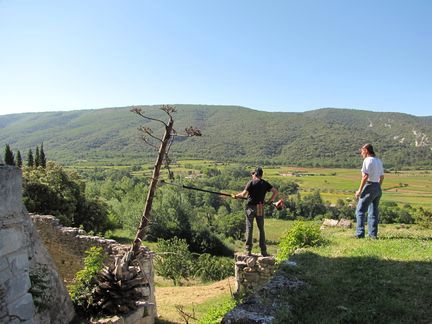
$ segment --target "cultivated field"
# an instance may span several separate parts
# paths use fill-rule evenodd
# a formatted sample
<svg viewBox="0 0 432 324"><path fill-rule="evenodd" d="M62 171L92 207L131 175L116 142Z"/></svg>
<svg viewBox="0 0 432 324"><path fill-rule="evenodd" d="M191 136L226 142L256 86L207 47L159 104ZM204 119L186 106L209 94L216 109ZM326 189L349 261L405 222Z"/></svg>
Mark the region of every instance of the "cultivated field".
<svg viewBox="0 0 432 324"><path fill-rule="evenodd" d="M264 167L264 177L270 180L274 179L298 182L300 186L301 192L303 194L319 189L324 200L334 203L339 199L352 199L358 187L360 179L360 167L361 161L359 161L359 169L319 168L306 168L279 166ZM384 194L381 201L392 201L402 205L405 204L410 204L415 207L419 207L432 208L432 171L428 170L422 170L416 171L411 170L409 171L401 171L386 173L383 186ZM223 169L229 166L234 166L237 164L228 164L205 160L183 160L171 165L171 170L176 174L180 174L186 176L194 176L198 175L203 167L209 167ZM94 165L89 163L80 163L71 167L71 169L92 171L96 168L101 169L130 169L131 166ZM132 171L133 175L140 177L150 178L152 173L153 164L147 164L139 167L140 170ZM167 177L167 170L162 170L162 178ZM252 170L254 166L246 166Z"/></svg>

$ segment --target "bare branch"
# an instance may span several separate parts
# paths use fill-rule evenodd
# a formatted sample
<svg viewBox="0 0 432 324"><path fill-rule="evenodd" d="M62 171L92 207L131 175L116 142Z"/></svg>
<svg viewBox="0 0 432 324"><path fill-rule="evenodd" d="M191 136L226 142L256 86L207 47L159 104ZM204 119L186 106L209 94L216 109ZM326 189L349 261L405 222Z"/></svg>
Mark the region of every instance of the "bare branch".
<svg viewBox="0 0 432 324"><path fill-rule="evenodd" d="M168 105L162 105L160 109L167 113L172 119L172 114L176 112L176 110L174 106Z"/></svg>
<svg viewBox="0 0 432 324"><path fill-rule="evenodd" d="M146 127L142 127L142 126L139 128L138 129L146 134L152 138L158 141L158 142L162 142L162 139L161 139L157 137L152 134L153 132L150 128Z"/></svg>
<svg viewBox="0 0 432 324"><path fill-rule="evenodd" d="M168 126L164 121L154 118L146 116L141 108L137 107L135 107L130 110L130 111L135 113L144 118L152 121L156 121L161 123L166 127ZM170 118L172 118L172 117L169 113Z"/></svg>
<svg viewBox="0 0 432 324"><path fill-rule="evenodd" d="M186 135L190 137L195 136L202 136L202 135L201 131L197 128L191 126L185 129L185 131Z"/></svg>
<svg viewBox="0 0 432 324"><path fill-rule="evenodd" d="M152 134L153 132L153 130L152 129L148 127L141 126L137 129L143 132L148 134Z"/></svg>
<svg viewBox="0 0 432 324"><path fill-rule="evenodd" d="M156 150L160 149L159 148L148 140L145 136L142 136L142 140L148 145L152 147Z"/></svg>
<svg viewBox="0 0 432 324"><path fill-rule="evenodd" d="M192 308L192 313L190 313L186 312L183 305L175 305L175 307L180 316L182 317L186 324L188 324L191 319L196 320L198 319L196 318L194 308Z"/></svg>

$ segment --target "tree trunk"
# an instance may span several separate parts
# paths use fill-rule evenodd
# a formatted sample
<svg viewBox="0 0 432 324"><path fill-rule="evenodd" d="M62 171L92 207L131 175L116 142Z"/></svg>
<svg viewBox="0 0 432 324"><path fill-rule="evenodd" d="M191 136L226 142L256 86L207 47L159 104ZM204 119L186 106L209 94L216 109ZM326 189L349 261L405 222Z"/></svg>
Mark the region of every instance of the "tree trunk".
<svg viewBox="0 0 432 324"><path fill-rule="evenodd" d="M141 221L134 240L132 247L130 251L134 254L139 250L142 241L144 237L145 231L150 219L151 215L152 204L157 184L159 179L160 171L169 141L172 135L174 120L170 117L168 125L166 126L165 133L162 140L159 150L158 156L156 162L154 166L153 174L150 185L146 200L145 207L143 212Z"/></svg>

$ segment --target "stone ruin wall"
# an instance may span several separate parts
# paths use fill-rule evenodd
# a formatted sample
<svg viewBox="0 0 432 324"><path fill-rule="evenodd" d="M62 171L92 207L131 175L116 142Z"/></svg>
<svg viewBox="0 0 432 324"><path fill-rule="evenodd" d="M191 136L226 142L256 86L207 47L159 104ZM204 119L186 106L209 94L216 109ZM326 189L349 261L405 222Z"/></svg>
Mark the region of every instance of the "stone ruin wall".
<svg viewBox="0 0 432 324"><path fill-rule="evenodd" d="M76 272L82 269L83 265L84 252L92 246L101 246L109 256L109 263L118 255L122 255L129 248L114 241L88 235L80 229L61 226L58 220L54 216L31 215L31 219L22 201L22 179L21 170L15 167L5 166L0 165L0 323L69 323L75 320L75 312L63 281L71 282ZM134 312L121 317L117 316L101 320L101 323L154 323L156 312L154 289L153 254L147 249L143 247L144 253L139 254L143 257L139 261L141 268L146 274L147 282L142 285L146 287L145 300L136 301L141 306Z"/></svg>
<svg viewBox="0 0 432 324"><path fill-rule="evenodd" d="M22 183L21 170L15 167L0 166L0 323L68 323L74 318L75 314L71 300L50 256L41 241L22 202Z"/></svg>
<svg viewBox="0 0 432 324"><path fill-rule="evenodd" d="M114 240L107 239L96 236L87 235L85 231L77 228L62 226L57 218L49 215L43 215L31 214L31 217L43 241L54 261L59 271L65 282L71 283L76 273L84 267L83 260L85 256L85 251L93 246L98 247L102 247L108 258L106 265L113 264L116 257L122 257L131 247L118 243ZM116 323L116 319L119 323L153 323L156 315L156 305L154 291L154 278L153 261L154 253L145 247L141 247L142 252L140 261L141 270L144 271L147 282L142 284L145 286L144 300L139 303L142 305L135 314L131 314L127 317L114 319L102 320L102 322Z"/></svg>
<svg viewBox="0 0 432 324"><path fill-rule="evenodd" d="M276 259L272 256L264 257L253 254L249 256L241 254L235 254L235 280L236 278L235 294L242 296L253 293L266 284L274 274L276 267Z"/></svg>

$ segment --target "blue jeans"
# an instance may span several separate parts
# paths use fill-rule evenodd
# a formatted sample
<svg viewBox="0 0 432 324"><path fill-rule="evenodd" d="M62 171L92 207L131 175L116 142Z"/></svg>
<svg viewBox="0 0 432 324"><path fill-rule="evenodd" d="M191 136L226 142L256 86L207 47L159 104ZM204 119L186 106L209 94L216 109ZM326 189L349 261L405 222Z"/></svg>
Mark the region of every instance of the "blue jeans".
<svg viewBox="0 0 432 324"><path fill-rule="evenodd" d="M378 233L379 212L378 208L380 199L382 195L381 187L379 183L367 183L364 187L359 198L356 210L356 219L357 223L356 234L357 237L365 237L365 217L367 211L368 213L368 235L371 237L376 237Z"/></svg>
<svg viewBox="0 0 432 324"><path fill-rule="evenodd" d="M267 251L266 250L265 234L264 227L264 216L257 216L257 207L253 205L248 205L245 210L246 214L246 250L250 251L252 250L252 246L253 222L255 217L257 225L259 231L259 245L262 253Z"/></svg>

